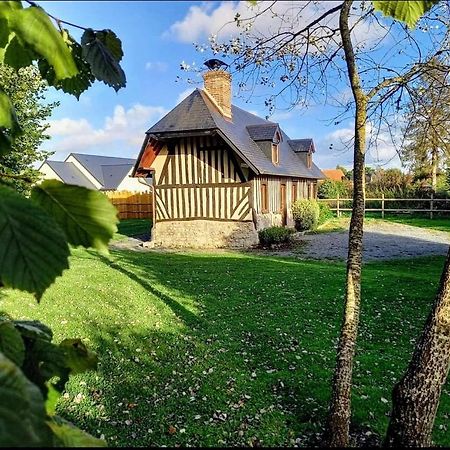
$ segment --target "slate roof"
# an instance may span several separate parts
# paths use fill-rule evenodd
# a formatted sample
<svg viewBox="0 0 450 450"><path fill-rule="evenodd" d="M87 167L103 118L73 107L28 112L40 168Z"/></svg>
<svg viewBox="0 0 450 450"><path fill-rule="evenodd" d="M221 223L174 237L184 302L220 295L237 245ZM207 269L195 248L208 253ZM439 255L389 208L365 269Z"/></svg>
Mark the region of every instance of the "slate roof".
<svg viewBox="0 0 450 450"><path fill-rule="evenodd" d="M288 143L289 137L279 128L278 124L261 118L236 106L232 105L232 120L224 118L206 92L197 88L185 99L148 130L147 134L154 134L156 138L173 133L204 131L216 131L236 152L250 167L256 174L321 179L325 177L317 166L313 163L309 170L305 164ZM279 129L283 138L279 145L280 163L277 167L263 152L250 135L249 130L254 130L258 127L266 130Z"/></svg>
<svg viewBox="0 0 450 450"><path fill-rule="evenodd" d="M269 123L267 124L250 125L246 127L246 128L252 140L257 141L273 141L273 140L278 129L278 124L274 123Z"/></svg>
<svg viewBox="0 0 450 450"><path fill-rule="evenodd" d="M288 142L294 152L298 153L299 152L306 152L310 151L314 152L315 151L313 141L312 139L297 139L293 140L289 140Z"/></svg>
<svg viewBox="0 0 450 450"><path fill-rule="evenodd" d="M82 172L72 163L57 161L52 161L48 160L43 163L47 163L51 168L58 176L64 183L69 184L81 186L91 189L97 189Z"/></svg>
<svg viewBox="0 0 450 450"><path fill-rule="evenodd" d="M47 160L45 161L60 178L64 183L82 186L92 189L97 189L91 181L71 162L66 161L72 155L101 185L101 189L110 190L115 190L126 176L136 161L130 158L108 157L106 156L71 153L64 162Z"/></svg>
<svg viewBox="0 0 450 450"><path fill-rule="evenodd" d="M75 153L71 153L68 157L71 155L101 184L103 189L116 189L117 187L129 171L133 166L136 160L129 158L111 157L96 155L91 155Z"/></svg>

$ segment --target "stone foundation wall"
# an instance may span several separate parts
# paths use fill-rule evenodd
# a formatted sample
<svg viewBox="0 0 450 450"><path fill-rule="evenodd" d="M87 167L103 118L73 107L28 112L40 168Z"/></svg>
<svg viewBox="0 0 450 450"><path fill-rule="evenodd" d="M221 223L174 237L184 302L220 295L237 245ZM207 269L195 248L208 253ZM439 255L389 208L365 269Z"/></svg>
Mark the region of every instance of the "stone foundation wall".
<svg viewBox="0 0 450 450"><path fill-rule="evenodd" d="M152 241L155 247L178 248L248 248L258 243L258 235L253 222L247 222L200 220L194 220L190 221L176 221L158 222L153 226L152 233Z"/></svg>
<svg viewBox="0 0 450 450"><path fill-rule="evenodd" d="M276 226L282 226L282 215L277 213L266 213L264 214L256 214L255 219L256 224L256 228L258 231L269 227ZM294 221L288 214L287 218L287 222L286 227L294 227Z"/></svg>

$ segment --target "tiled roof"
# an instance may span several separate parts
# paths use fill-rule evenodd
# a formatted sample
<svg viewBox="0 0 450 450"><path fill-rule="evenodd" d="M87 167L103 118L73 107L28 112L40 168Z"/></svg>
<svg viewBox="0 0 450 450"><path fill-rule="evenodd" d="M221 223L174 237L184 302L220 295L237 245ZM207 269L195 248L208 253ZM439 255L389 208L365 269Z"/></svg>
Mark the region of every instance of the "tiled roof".
<svg viewBox="0 0 450 450"><path fill-rule="evenodd" d="M344 177L345 179L345 175L341 169L323 169L322 171L327 178L333 180L337 181L341 181Z"/></svg>
<svg viewBox="0 0 450 450"><path fill-rule="evenodd" d="M190 132L212 130L217 131L228 143L249 165L258 174L320 179L325 177L315 164L309 169L288 143L289 137L280 129L276 123L263 119L240 108L232 105L232 120L224 118L207 94L198 88L146 132L155 136L178 132ZM280 159L279 165L275 166L272 162L263 152L252 138L248 128L253 131L258 127L267 130L274 130L279 129L282 135L282 140L279 145Z"/></svg>

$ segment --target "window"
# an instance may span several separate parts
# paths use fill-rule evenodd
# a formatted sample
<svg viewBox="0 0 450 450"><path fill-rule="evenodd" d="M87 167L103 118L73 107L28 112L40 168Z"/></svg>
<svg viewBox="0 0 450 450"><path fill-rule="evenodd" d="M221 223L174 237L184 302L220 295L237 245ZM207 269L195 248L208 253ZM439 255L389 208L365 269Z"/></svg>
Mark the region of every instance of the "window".
<svg viewBox="0 0 450 450"><path fill-rule="evenodd" d="M312 164L312 156L311 152L308 152L307 157L307 167L310 168L311 168Z"/></svg>
<svg viewBox="0 0 450 450"><path fill-rule="evenodd" d="M263 213L269 212L268 211L268 190L267 183L261 183L261 209Z"/></svg>
<svg viewBox="0 0 450 450"><path fill-rule="evenodd" d="M291 201L294 202L297 200L297 183L298 182L294 181L292 183L292 197Z"/></svg>
<svg viewBox="0 0 450 450"><path fill-rule="evenodd" d="M279 163L279 145L277 144L272 144L272 161L274 165L278 165Z"/></svg>

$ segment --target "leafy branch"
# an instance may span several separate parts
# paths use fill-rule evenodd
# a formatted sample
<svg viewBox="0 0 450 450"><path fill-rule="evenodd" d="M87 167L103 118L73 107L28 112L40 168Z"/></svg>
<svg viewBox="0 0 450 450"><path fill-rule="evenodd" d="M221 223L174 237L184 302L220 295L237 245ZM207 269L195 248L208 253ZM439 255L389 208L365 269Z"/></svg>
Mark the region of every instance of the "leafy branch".
<svg viewBox="0 0 450 450"><path fill-rule="evenodd" d="M6 1L0 3L0 63L4 63L16 69L27 66L36 61L42 77L51 86L78 97L97 80L103 82L117 91L126 86L126 77L120 65L123 54L121 42L112 30L95 30L65 21L48 14L45 10L34 2L26 0L29 7L23 9L21 1ZM11 103L0 85L0 154L8 153L14 140L21 132ZM66 30L61 27L61 23L84 30L80 44ZM51 19L55 20L59 29L54 26Z"/></svg>

